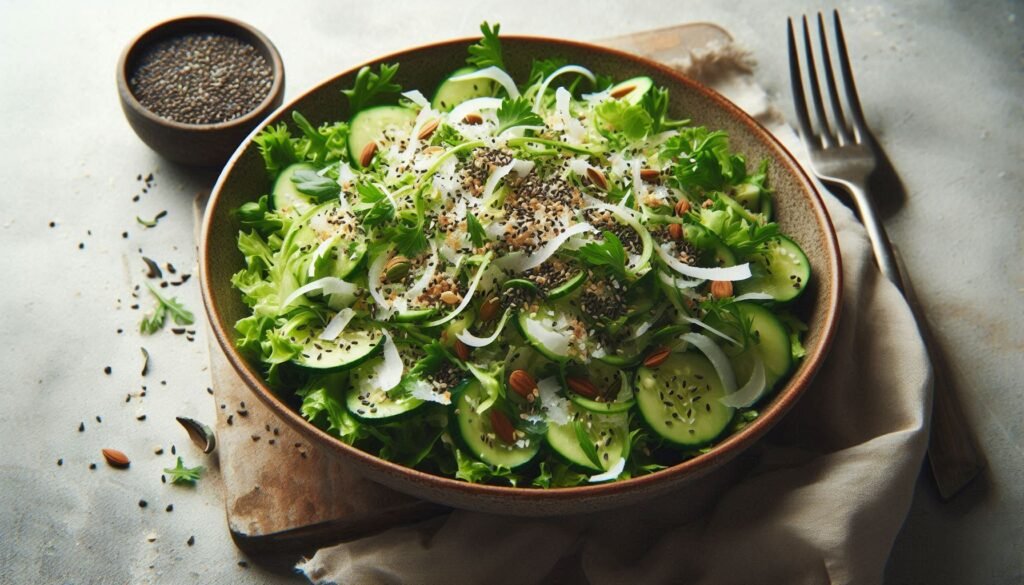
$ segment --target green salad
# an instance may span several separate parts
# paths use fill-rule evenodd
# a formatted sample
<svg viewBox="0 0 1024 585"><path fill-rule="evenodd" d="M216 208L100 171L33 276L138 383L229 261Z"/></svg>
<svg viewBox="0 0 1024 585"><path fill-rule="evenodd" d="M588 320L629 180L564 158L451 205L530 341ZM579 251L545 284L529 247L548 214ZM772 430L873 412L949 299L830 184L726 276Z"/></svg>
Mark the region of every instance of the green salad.
<svg viewBox="0 0 1024 585"><path fill-rule="evenodd" d="M309 420L349 444L402 465L469 482L547 488L620 480L654 472L705 452L758 416L758 405L780 385L804 352L799 339L806 326L788 308L809 283L809 264L802 250L773 223L767 161L752 165L729 147L728 135L672 116L668 91L644 76L618 81L557 58L534 61L528 78L515 80L506 70L497 29L485 24L466 61L428 97L395 83L398 64L362 69L339 101L339 119L347 102L349 119L316 126L294 111L291 124L271 125L255 138L273 181L271 192L237 209L238 245L247 265L232 279L252 313L236 323L238 348L265 369L266 382Z"/></svg>

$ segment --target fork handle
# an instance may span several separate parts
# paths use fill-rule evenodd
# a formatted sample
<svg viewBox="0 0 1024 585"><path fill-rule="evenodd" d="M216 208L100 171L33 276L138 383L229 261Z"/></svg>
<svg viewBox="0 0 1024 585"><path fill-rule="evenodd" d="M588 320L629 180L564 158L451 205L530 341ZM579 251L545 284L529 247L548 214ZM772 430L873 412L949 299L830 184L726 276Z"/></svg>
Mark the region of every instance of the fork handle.
<svg viewBox="0 0 1024 585"><path fill-rule="evenodd" d="M951 381L951 375L939 345L936 341L904 267L887 236L871 198L859 185L842 181L841 186L849 192L859 212L881 273L902 292L910 307L925 345L932 368L934 387L931 420L931 433L928 448L930 466L941 497L945 500L952 498L984 468L983 459L974 442Z"/></svg>

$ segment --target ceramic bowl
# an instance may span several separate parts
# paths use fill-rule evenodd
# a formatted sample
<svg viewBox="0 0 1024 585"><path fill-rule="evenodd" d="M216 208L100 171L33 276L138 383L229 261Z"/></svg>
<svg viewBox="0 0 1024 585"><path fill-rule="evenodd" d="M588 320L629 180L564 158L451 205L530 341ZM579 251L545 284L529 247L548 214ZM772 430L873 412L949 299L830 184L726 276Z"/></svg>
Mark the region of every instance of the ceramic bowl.
<svg viewBox="0 0 1024 585"><path fill-rule="evenodd" d="M646 74L671 91L673 115L728 132L734 149L746 155L749 161L772 160L769 180L776 193L777 217L784 231L800 243L812 264L813 282L801 298L800 310L810 326L805 342L807 353L788 381L761 409L761 416L743 430L727 438L709 452L653 474L613 483L547 490L472 484L408 469L349 446L307 422L264 384L258 364L249 362L235 350L233 323L248 314L239 294L230 284L231 275L243 267L243 259L236 247L239 224L230 211L270 190L269 180L256 146L250 141L236 152L217 181L204 220L201 247L202 292L211 326L218 343L241 378L260 400L312 442L334 452L372 480L420 498L456 507L495 513L538 516L590 512L634 503L678 489L726 463L751 446L785 415L807 388L826 355L837 324L841 285L840 259L835 234L818 192L790 153L762 127L723 97L663 66L620 52L577 42L525 37L502 37L509 72L517 79L525 79L532 59L558 56L620 80ZM393 54L371 63L374 67L381 62L402 64L396 80L406 89L417 88L429 95L448 74L464 62L468 40L446 42ZM264 124L290 121L290 112L297 109L315 125L347 115L340 107L339 91L352 85L358 67L325 81L274 113Z"/></svg>
<svg viewBox="0 0 1024 585"><path fill-rule="evenodd" d="M230 18L200 15L182 17L160 23L144 32L131 42L122 53L117 65L116 78L120 102L126 118L137 135L154 151L172 161L191 166L221 167L256 126L282 103L284 90L284 66L278 51L268 38L250 25ZM131 92L129 80L141 56L157 42L190 33L211 33L234 37L256 48L271 66L273 80L269 93L256 108L238 118L221 123L203 124L186 124L160 117L143 106Z"/></svg>

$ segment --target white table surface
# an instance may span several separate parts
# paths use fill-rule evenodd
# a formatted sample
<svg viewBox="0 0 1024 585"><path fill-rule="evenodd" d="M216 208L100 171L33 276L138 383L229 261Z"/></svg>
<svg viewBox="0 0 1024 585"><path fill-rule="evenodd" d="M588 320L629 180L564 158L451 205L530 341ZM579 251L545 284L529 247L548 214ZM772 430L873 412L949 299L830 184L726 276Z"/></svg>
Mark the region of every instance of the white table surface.
<svg viewBox="0 0 1024 585"><path fill-rule="evenodd" d="M143 310L130 308L132 287L144 281L141 253L195 275L191 205L193 196L210 188L214 177L164 162L137 139L121 115L113 81L116 58L130 38L157 21L186 13L211 12L241 18L262 30L277 44L287 66L287 99L321 79L380 54L454 36L473 36L481 20L500 21L504 32L593 39L690 21L714 21L731 31L758 59L757 78L790 114L784 17L832 6L804 0L657 2L448 2L444 3L328 2L175 2L141 2L40 4L0 2L0 110L6 115L0 140L2 284L0 295L0 385L0 583L236 583L295 582L298 578L236 564L244 559L227 534L216 469L192 489L160 484L160 469L173 464L172 443L190 464L209 464L172 420L178 414L212 421L216 405L207 393L206 342L196 279L172 290L199 318L195 343L168 331L145 339L135 331ZM1024 48L1019 1L952 2L883 0L869 3L839 2L867 115L906 184L910 200L886 220L893 240L900 245L939 337L954 359L964 407L988 460L987 475L951 503L941 504L927 474L922 474L911 512L893 550L885 582L895 584L1021 583L1024 579L1024 408L1021 375L1024 371L1024 278L1021 233L1024 222ZM121 448L134 459L129 471L112 470L99 457L102 447ZM146 230L135 221L168 210L158 228ZM154 173L155 186L133 203L142 186L135 177ZM142 344L153 356L149 376L139 376ZM148 385L146 398L124 399Z"/></svg>

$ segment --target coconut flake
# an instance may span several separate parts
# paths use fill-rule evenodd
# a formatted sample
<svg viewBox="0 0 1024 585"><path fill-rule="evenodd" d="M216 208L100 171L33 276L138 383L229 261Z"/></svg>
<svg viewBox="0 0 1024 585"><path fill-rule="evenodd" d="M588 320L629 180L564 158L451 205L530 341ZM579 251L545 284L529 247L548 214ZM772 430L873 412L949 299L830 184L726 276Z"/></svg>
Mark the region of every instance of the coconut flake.
<svg viewBox="0 0 1024 585"><path fill-rule="evenodd" d="M567 168L579 177L583 177L587 176L588 169L592 166L586 161L585 157L577 157L569 160L567 164Z"/></svg>
<svg viewBox="0 0 1024 585"><path fill-rule="evenodd" d="M556 113L562 122L565 134L573 143L578 144L582 142L586 136L586 130L582 123L571 115L570 105L571 95L565 88L559 87L556 91Z"/></svg>
<svg viewBox="0 0 1024 585"><path fill-rule="evenodd" d="M563 315L559 315L553 328L549 328L546 324L550 319L535 319L528 317L524 318L525 333L556 355L565 356L569 354L569 348L573 341L573 335Z"/></svg>
<svg viewBox="0 0 1024 585"><path fill-rule="evenodd" d="M697 333L686 333L679 338L691 344L703 353L711 363L715 369L723 385L726 395L733 393L736 388L735 375L731 364L727 357L720 347L711 339L704 335Z"/></svg>
<svg viewBox="0 0 1024 585"><path fill-rule="evenodd" d="M476 347L483 347L491 344L498 338L506 324L511 312L507 310L504 314L491 335L485 338L478 337L465 330L457 334L457 338L467 346Z"/></svg>
<svg viewBox="0 0 1024 585"><path fill-rule="evenodd" d="M397 386L401 381L404 369L404 365L396 345L395 345L389 332L383 331L385 337L383 351L383 360L377 363L373 369L373 376L375 379L377 387L386 392Z"/></svg>
<svg viewBox="0 0 1024 585"><path fill-rule="evenodd" d="M596 78L592 72L585 68L577 65L566 65L554 71L546 78L542 82L538 88L533 109L539 113L542 99L552 81L557 77L566 73L578 73L589 79L592 83L596 83Z"/></svg>
<svg viewBox="0 0 1024 585"><path fill-rule="evenodd" d="M419 90L410 90L412 91L403 92L401 95L405 97L418 106L422 108L429 108L430 104L429 102L423 95Z"/></svg>
<svg viewBox="0 0 1024 585"><path fill-rule="evenodd" d="M761 358L755 352L753 370L750 379L740 388L731 394L728 394L720 398L720 402L727 406L735 408L741 408L748 407L756 403L760 399L767 387L766 374L764 364Z"/></svg>
<svg viewBox="0 0 1024 585"><path fill-rule="evenodd" d="M483 199L488 199L494 192L497 186L498 182L512 171L514 165L514 161L497 168L491 174L485 184L481 197Z"/></svg>
<svg viewBox="0 0 1024 585"><path fill-rule="evenodd" d="M666 249L667 244L655 246L655 250L663 262L678 273L688 277L708 280L731 281L738 281L750 278L752 274L748 263L728 267L714 268L707 268L690 266L673 257Z"/></svg>
<svg viewBox="0 0 1024 585"><path fill-rule="evenodd" d="M287 297L280 307L280 311L283 311L300 297L312 291L319 290L326 295L339 295L353 298L359 288L355 285L335 277L324 277L298 288Z"/></svg>
<svg viewBox="0 0 1024 585"><path fill-rule="evenodd" d="M680 278L676 278L659 270L658 275L660 280L667 285L672 286L678 289L690 289L696 287L705 281L702 279L691 280Z"/></svg>
<svg viewBox="0 0 1024 585"><path fill-rule="evenodd" d="M416 380L408 384L409 392L410 396L425 401L435 402L443 405L447 405L451 404L451 397L449 392L437 392L431 383L420 379Z"/></svg>
<svg viewBox="0 0 1024 585"><path fill-rule="evenodd" d="M477 79L490 79L500 84L506 91L511 99L515 99L519 98L521 94L511 76L503 70L495 66L492 66L475 71L450 78L450 81L461 81Z"/></svg>
<svg viewBox="0 0 1024 585"><path fill-rule="evenodd" d="M595 483L609 481L617 479L620 476L624 469L626 461L626 457L620 457L612 467L607 471L603 473L595 475L589 477L588 482Z"/></svg>
<svg viewBox="0 0 1024 585"><path fill-rule="evenodd" d="M318 337L323 340L330 341L334 340L344 331L348 324L355 315L355 311L350 308L343 308L335 314Z"/></svg>
<svg viewBox="0 0 1024 585"><path fill-rule="evenodd" d="M562 386L556 377L552 376L543 379L537 382L537 387L540 401L548 422L555 425L563 425L569 422L569 401L563 397L558 392Z"/></svg>
<svg viewBox="0 0 1024 585"><path fill-rule="evenodd" d="M581 222L571 226L530 255L517 258L506 256L508 260L503 266L516 272L520 272L531 269L540 265L549 258L568 240L572 237L583 233L596 231L592 225L586 222Z"/></svg>
<svg viewBox="0 0 1024 585"><path fill-rule="evenodd" d="M733 302L739 302L751 300L773 300L773 298L770 294L759 292L750 292L738 296L733 299Z"/></svg>
<svg viewBox="0 0 1024 585"><path fill-rule="evenodd" d="M730 336L698 319L687 316L681 316L682 320L702 328L738 346L742 345Z"/></svg>
<svg viewBox="0 0 1024 585"><path fill-rule="evenodd" d="M482 276L489 263L489 257L482 262L473 278L467 291L459 305L451 312L444 317L432 321L425 324L426 327L433 327L447 322L455 317L463 311L469 304L474 294Z"/></svg>
<svg viewBox="0 0 1024 585"><path fill-rule="evenodd" d="M448 115L449 120L455 122L461 122L469 113L477 113L483 110L496 110L502 105L502 99L491 97L481 97L464 101L450 111Z"/></svg>
<svg viewBox="0 0 1024 585"><path fill-rule="evenodd" d="M315 276L317 262L326 254L329 249L333 246L340 236L340 234L334 234L319 245L312 255L312 260L309 265L307 272L308 277L312 277Z"/></svg>

